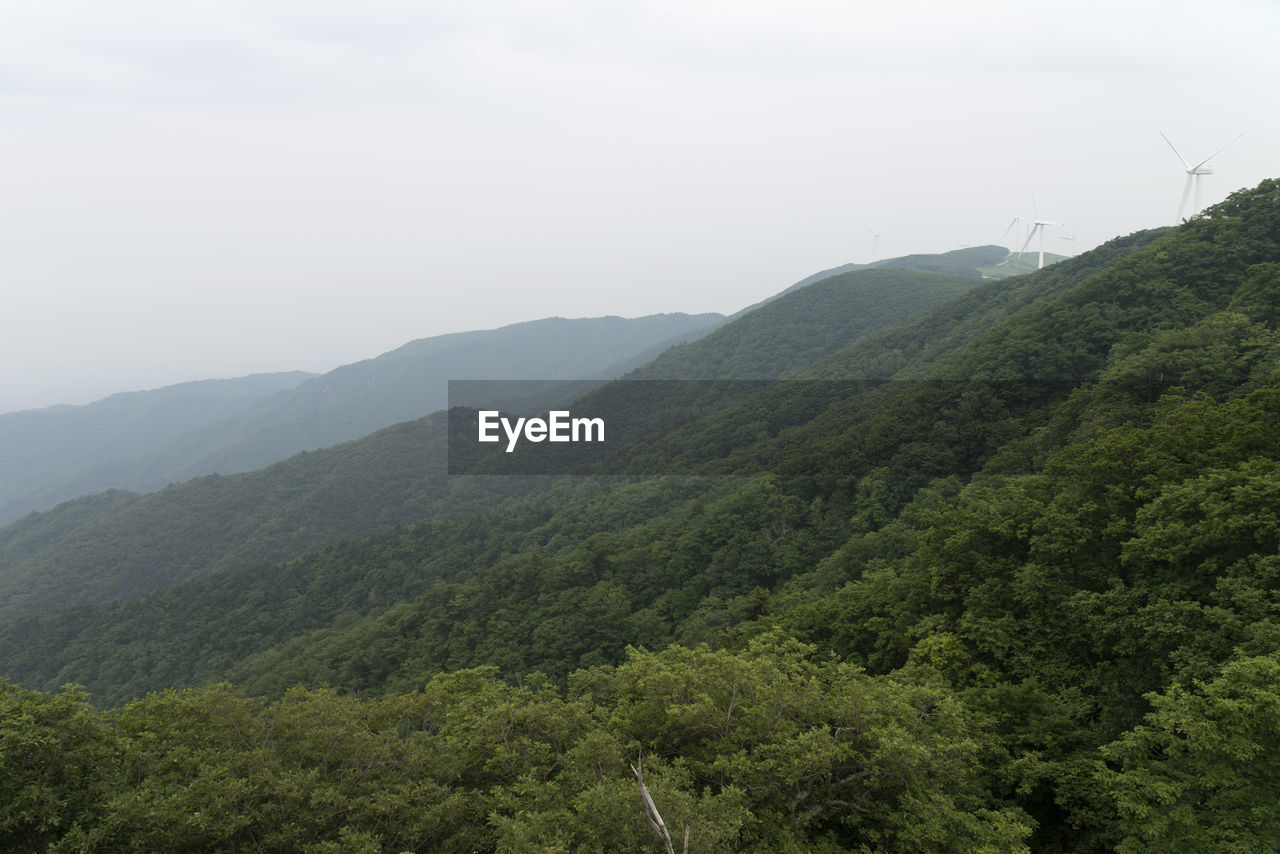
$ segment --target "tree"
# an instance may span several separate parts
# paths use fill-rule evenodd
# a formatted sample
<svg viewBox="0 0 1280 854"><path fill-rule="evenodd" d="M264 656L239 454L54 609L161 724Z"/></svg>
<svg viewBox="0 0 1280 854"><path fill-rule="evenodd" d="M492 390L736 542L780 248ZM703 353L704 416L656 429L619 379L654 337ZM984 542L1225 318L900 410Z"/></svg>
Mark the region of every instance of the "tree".
<svg viewBox="0 0 1280 854"><path fill-rule="evenodd" d="M107 792L116 784L119 775L118 752L111 733L82 690L72 685L55 694L24 690L0 678L0 848L7 851L24 852L43 851L79 823L90 823L100 815Z"/></svg>
<svg viewBox="0 0 1280 854"><path fill-rule="evenodd" d="M1187 686L1176 684L1162 693L1147 695L1154 708L1141 725L1101 750L1113 767L1099 770L1099 777L1118 803L1124 837L1117 849L1122 854L1153 854L1176 851L1186 854L1259 854L1280 850L1280 674L1280 651L1269 655L1237 658L1226 665L1217 678Z"/></svg>

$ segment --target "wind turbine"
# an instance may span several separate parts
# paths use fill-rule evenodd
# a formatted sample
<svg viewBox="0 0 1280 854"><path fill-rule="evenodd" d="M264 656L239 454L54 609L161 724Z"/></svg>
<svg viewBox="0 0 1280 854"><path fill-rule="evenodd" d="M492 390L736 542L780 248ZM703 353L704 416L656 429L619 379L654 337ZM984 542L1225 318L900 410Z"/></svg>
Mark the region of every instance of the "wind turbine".
<svg viewBox="0 0 1280 854"><path fill-rule="evenodd" d="M1044 257L1045 249L1044 244L1046 226L1061 226L1065 224L1059 222L1036 219L1030 232L1019 254L1026 249L1037 232L1040 234L1039 251L1039 262L1038 269L1042 269L1044 265Z"/></svg>
<svg viewBox="0 0 1280 854"><path fill-rule="evenodd" d="M1201 177L1213 173L1213 169L1206 164L1244 135L1243 133L1194 166L1184 159L1166 135L1161 131L1161 135L1179 160L1183 162L1187 176L1178 212L1177 222L1183 221L1183 211L1192 188L1193 178L1195 187L1195 207L1192 212L1193 216L1201 210Z"/></svg>
<svg viewBox="0 0 1280 854"><path fill-rule="evenodd" d="M872 263L878 261L878 245L879 235L869 227L864 226L872 238Z"/></svg>
<svg viewBox="0 0 1280 854"><path fill-rule="evenodd" d="M1007 237L1010 231L1015 229L1022 222L1022 218L1019 216L1015 216L1009 226L1007 227L1003 237ZM1021 236L1021 229L1019 228L1014 234L1015 241L1013 245L1018 245L1018 241Z"/></svg>

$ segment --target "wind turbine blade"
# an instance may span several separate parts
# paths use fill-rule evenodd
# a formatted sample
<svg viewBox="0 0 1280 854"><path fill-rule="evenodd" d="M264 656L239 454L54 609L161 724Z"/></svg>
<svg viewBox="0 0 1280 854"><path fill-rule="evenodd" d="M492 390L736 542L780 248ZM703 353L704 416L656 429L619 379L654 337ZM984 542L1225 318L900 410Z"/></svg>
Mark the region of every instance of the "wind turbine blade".
<svg viewBox="0 0 1280 854"><path fill-rule="evenodd" d="M1029 233L1027 238L1021 249L1019 250L1019 254L1024 253L1036 233L1042 228L1041 223L1037 222Z"/></svg>
<svg viewBox="0 0 1280 854"><path fill-rule="evenodd" d="M1193 168L1198 170L1223 151L1232 145L1245 134L1242 133L1195 166Z"/></svg>
<svg viewBox="0 0 1280 854"><path fill-rule="evenodd" d="M1007 236L1012 229L1018 224L1021 218L1019 217L1014 217L1013 220L1007 228L1003 236Z"/></svg>
<svg viewBox="0 0 1280 854"><path fill-rule="evenodd" d="M1161 130L1160 135L1162 136L1173 152L1184 165L1187 170L1191 170L1193 167L1178 152L1166 135Z"/></svg>
<svg viewBox="0 0 1280 854"><path fill-rule="evenodd" d="M1178 210L1177 221L1181 222L1183 218L1183 212L1192 188L1193 174L1189 171L1184 185L1184 189Z"/></svg>

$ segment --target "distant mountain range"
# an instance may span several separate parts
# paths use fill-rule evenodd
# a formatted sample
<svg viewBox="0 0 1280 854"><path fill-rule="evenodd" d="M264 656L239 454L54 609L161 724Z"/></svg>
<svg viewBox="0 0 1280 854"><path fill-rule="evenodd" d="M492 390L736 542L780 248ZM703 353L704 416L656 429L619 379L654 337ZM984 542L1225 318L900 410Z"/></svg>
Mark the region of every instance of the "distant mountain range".
<svg viewBox="0 0 1280 854"><path fill-rule="evenodd" d="M119 394L86 406L66 406L0 415L0 525L69 499L109 489L148 491L210 473L230 474L257 469L301 451L331 446L445 408L448 379L609 379L641 364L671 345L699 337L725 320L718 314L689 315L674 313L631 319L612 317L581 319L549 318L488 330L443 335L417 340L380 356L315 376L300 372L188 383L150 391Z"/></svg>
<svg viewBox="0 0 1280 854"><path fill-rule="evenodd" d="M301 372L254 375L233 379L190 382L148 391L123 392L84 406L63 406L0 414L0 525L33 509L42 509L59 501L118 485L107 478L95 477L93 473L115 466L126 467L125 461L153 454L155 449L201 429L234 421L274 395L294 389L315 375Z"/></svg>

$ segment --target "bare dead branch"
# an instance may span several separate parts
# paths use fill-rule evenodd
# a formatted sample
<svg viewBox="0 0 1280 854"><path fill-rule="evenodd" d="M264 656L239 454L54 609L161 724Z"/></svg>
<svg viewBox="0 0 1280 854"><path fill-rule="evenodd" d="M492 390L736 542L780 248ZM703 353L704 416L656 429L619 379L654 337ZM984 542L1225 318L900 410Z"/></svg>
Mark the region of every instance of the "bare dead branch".
<svg viewBox="0 0 1280 854"><path fill-rule="evenodd" d="M662 841L668 854L675 854L672 840L653 800L644 783L641 768L642 761L638 759L636 764L630 766L637 780L640 792L646 820ZM684 854L688 854L690 828L686 825L683 850Z"/></svg>

